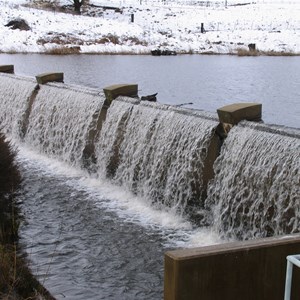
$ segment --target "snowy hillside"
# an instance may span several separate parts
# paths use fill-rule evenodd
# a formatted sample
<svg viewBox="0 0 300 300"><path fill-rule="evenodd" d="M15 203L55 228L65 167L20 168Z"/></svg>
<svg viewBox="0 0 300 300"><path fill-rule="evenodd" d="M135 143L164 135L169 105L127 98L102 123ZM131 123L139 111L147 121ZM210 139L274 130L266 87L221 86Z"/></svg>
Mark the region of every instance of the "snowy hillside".
<svg viewBox="0 0 300 300"><path fill-rule="evenodd" d="M208 53L233 54L243 50L248 51L248 44L255 43L258 50L270 53L283 53L300 54L300 1L290 0L224 0L205 1L197 0L112 0L108 1L94 0L88 1L94 6L84 7L82 16L63 12L59 7L40 10L34 8L29 0L0 0L0 52L12 53L16 52L77 53L149 53L153 49L157 48L174 50L178 53ZM8 22L19 18L23 19L30 25L30 30L21 30L6 26ZM70 5L70 1L66 0L56 1L60 5ZM99 6L109 6L108 10Z"/></svg>

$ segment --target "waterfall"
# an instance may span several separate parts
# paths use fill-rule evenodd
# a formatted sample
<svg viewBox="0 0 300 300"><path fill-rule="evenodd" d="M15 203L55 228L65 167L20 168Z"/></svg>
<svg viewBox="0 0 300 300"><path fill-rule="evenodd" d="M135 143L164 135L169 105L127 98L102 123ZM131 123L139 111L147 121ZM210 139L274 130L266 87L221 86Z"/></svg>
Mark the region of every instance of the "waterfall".
<svg viewBox="0 0 300 300"><path fill-rule="evenodd" d="M233 127L221 148L221 152L214 164L214 175L211 165L219 153L219 139L216 133L218 122L213 115L204 112L180 108L123 97L115 98L108 109L104 103L105 96L97 90L68 86L60 83L39 85L32 79L11 75L1 74L0 87L0 128L4 134L20 141L46 155L80 168L84 168L94 175L111 180L114 184L122 186L158 209L168 209L181 215L187 215L203 224L211 224L223 237L245 239L300 232L300 137L299 130L247 122L243 122ZM207 181L214 176L211 180L207 190Z"/></svg>
<svg viewBox="0 0 300 300"><path fill-rule="evenodd" d="M27 144L50 157L56 158L75 166L83 166L82 158L84 149L89 141L90 133L94 128L101 110L104 100L104 96L97 91L74 88L66 88L61 84L50 84L46 85L41 85L40 89L33 104L28 123L27 133L24 140Z"/></svg>
<svg viewBox="0 0 300 300"><path fill-rule="evenodd" d="M218 123L204 113L186 113L181 109L173 109L169 106L147 103L136 105L130 102L114 100L108 111L107 117L97 147L97 159L99 172L110 177L113 181L147 200L151 204L159 207L168 207L175 210L181 214L185 212L187 206L193 204L201 208L201 199L203 195L202 177L204 164L211 138Z"/></svg>
<svg viewBox="0 0 300 300"><path fill-rule="evenodd" d="M300 135L298 130L291 131L260 125L251 124L247 122L243 122L231 130L222 148L221 153L215 164L215 177L209 186L206 206L212 210L214 227L224 236L231 238L245 239L300 232Z"/></svg>
<svg viewBox="0 0 300 300"><path fill-rule="evenodd" d="M15 76L5 74L1 74L0 87L0 130L5 134L17 139L19 139L21 132L25 113L28 107L28 100L31 96L37 84L33 79Z"/></svg>

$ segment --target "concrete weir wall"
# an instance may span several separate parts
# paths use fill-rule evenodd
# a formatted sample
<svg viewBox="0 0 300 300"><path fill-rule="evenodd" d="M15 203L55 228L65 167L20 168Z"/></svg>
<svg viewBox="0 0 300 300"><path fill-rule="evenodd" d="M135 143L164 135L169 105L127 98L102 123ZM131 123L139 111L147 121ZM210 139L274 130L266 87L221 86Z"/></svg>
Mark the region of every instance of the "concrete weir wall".
<svg viewBox="0 0 300 300"><path fill-rule="evenodd" d="M269 299L276 300L283 300L284 296L286 269L286 256L300 253L300 238L298 234L284 237L260 239L251 241L229 243L199 248L191 249L170 251L165 254L165 273L164 300L188 300L192 299L211 300L265 300ZM299 284L300 280L300 269L294 267L293 275L292 294L291 299L300 299L300 294Z"/></svg>

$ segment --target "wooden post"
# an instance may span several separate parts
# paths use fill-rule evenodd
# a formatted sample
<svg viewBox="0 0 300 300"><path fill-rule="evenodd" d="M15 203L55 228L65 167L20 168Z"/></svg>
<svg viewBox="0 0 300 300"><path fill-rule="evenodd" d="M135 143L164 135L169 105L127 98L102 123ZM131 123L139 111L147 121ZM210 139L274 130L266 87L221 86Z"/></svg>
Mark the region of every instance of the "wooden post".
<svg viewBox="0 0 300 300"><path fill-rule="evenodd" d="M254 51L252 52L256 51L256 44L252 43L248 45L249 49L249 51Z"/></svg>
<svg viewBox="0 0 300 300"><path fill-rule="evenodd" d="M204 23L201 23L201 33L204 33L205 31L204 27Z"/></svg>

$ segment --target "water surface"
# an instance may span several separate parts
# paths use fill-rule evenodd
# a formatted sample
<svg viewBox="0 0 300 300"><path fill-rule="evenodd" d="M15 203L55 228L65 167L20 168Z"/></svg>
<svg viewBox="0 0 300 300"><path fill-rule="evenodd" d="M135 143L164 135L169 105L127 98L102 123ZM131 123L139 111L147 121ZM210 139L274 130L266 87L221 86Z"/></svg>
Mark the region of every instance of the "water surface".
<svg viewBox="0 0 300 300"><path fill-rule="evenodd" d="M144 55L140 56L124 55L77 55L59 56L32 54L0 54L0 64L15 64L15 73L33 76L46 72L65 72L65 83L72 83L101 89L106 86L117 83L138 83L140 96L151 94L158 92L158 101L164 103L179 104L192 102L191 107L214 112L218 108L228 104L239 102L257 102L263 104L263 118L266 123L284 125L298 128L300 124L300 57L253 57L182 55L169 57L156 57Z"/></svg>

